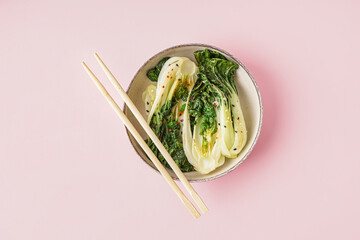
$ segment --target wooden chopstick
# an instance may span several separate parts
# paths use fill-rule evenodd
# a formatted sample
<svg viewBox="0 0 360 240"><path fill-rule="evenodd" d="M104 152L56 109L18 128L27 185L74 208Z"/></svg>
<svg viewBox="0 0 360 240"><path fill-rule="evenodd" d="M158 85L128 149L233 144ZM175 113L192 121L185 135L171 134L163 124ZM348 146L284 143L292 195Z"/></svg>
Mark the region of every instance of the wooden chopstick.
<svg viewBox="0 0 360 240"><path fill-rule="evenodd" d="M200 214L188 198L184 194L177 185L161 163L154 154L138 132L129 120L104 87L94 74L83 61L82 64L86 71L94 82L100 91L105 97L114 110L125 125L145 152L150 158L153 163L177 195L193 216L195 219L201 216Z"/></svg>
<svg viewBox="0 0 360 240"><path fill-rule="evenodd" d="M132 101L121 86L114 76L101 59L96 52L95 56L108 78L112 83L120 95L134 115L139 122L141 124L145 131L154 143L170 166L173 170L176 175L183 184L203 213L207 212L208 208L184 175L170 155L145 120L141 114Z"/></svg>

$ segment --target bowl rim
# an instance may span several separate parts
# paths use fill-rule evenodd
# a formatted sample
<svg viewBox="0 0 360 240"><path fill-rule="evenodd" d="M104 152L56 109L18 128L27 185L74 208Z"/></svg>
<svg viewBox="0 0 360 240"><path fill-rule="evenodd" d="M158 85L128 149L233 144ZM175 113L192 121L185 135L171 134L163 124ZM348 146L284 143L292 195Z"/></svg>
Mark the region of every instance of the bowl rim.
<svg viewBox="0 0 360 240"><path fill-rule="evenodd" d="M261 95L257 84L250 72L241 61L228 52L222 49L208 44L198 43L189 43L183 44L173 46L165 49L158 52L150 58L144 63L142 65L137 71L134 75L126 91L127 95L136 77L143 68L151 61L158 56L166 52L177 48L188 47L201 47L214 49L230 58L244 69L250 78L256 90L257 95L260 106L259 107L260 115L259 123L255 138L247 152L241 160L232 167L226 171L209 178L192 180L188 179L189 182L205 182L213 180L223 176L234 170L236 168L249 156L258 140L261 131L263 118L263 107ZM142 157L138 151L134 146L130 138L131 135L126 127L125 127L128 137L134 149L138 155L146 164L148 166L154 170L159 174L161 173L157 169L146 162ZM130 111L124 102L123 111L126 116L127 111ZM179 180L176 176L171 178L175 180Z"/></svg>

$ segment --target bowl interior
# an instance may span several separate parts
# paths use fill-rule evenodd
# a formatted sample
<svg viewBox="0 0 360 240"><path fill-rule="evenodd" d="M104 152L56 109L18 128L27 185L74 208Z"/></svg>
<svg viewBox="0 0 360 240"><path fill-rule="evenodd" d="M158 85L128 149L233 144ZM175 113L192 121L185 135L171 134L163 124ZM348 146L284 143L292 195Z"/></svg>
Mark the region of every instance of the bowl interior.
<svg viewBox="0 0 360 240"><path fill-rule="evenodd" d="M241 105L245 120L248 133L248 137L246 145L240 153L237 158L231 159L226 159L225 163L222 166L207 174L201 174L195 171L187 173L185 175L189 181L207 181L222 176L235 168L246 158L251 151L257 139L260 132L262 117L262 106L260 94L256 84L247 70L239 61L228 53L215 47L201 44L190 44L177 46L167 49L157 54L146 62L138 71L134 77L127 91L129 96L146 120L145 107L142 98L142 94L147 86L150 84L155 84L148 79L146 75L147 71L152 68L164 57L180 56L187 57L196 63L193 53L197 50L208 48L220 52L227 57L228 60L239 64L239 68L235 74L235 82L239 93ZM136 151L143 160L154 169L157 171L150 159L146 155L139 145L129 132L128 133L129 138ZM144 139L146 139L147 135L129 109L125 105L124 112ZM169 170L170 175L175 179L177 178L173 171Z"/></svg>

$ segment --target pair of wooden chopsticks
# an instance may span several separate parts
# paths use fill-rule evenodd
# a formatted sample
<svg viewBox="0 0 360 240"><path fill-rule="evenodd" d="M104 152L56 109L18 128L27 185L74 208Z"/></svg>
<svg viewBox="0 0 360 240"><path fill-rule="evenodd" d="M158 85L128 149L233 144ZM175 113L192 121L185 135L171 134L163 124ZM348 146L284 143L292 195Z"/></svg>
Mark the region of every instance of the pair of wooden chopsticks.
<svg viewBox="0 0 360 240"><path fill-rule="evenodd" d="M97 54L95 53L95 57L111 82L134 115L166 160L184 186L200 209L202 213L209 211L205 204L195 190L190 184L182 172L172 158L145 120L139 111L111 72ZM193 216L194 218L198 218L200 214L194 206L184 194L177 185L161 163L154 154L138 132L107 91L98 79L84 62L81 63L100 91L105 97L114 110L125 125L145 152L150 158L153 163L177 195Z"/></svg>

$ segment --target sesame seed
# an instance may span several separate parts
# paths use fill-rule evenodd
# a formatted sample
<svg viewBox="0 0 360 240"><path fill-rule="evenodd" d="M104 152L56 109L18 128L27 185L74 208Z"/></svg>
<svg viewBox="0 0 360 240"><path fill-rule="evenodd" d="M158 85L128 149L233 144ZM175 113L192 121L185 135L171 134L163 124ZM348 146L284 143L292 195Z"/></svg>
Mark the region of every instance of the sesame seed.
<svg viewBox="0 0 360 240"><path fill-rule="evenodd" d="M146 110L146 112L149 112L149 110Z"/></svg>
<svg viewBox="0 0 360 240"><path fill-rule="evenodd" d="M149 102L147 102L147 105L149 105Z"/></svg>
<svg viewBox="0 0 360 240"><path fill-rule="evenodd" d="M236 148L233 149L234 151L238 149Z"/></svg>
<svg viewBox="0 0 360 240"><path fill-rule="evenodd" d="M224 125L224 128L226 128L226 125Z"/></svg>

